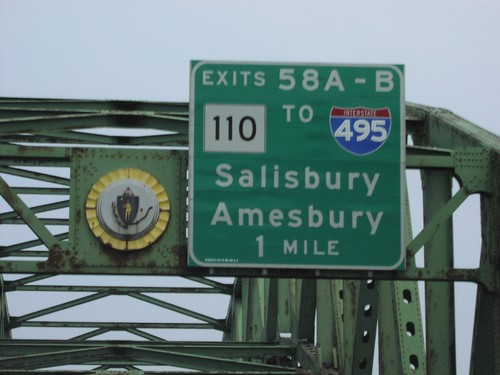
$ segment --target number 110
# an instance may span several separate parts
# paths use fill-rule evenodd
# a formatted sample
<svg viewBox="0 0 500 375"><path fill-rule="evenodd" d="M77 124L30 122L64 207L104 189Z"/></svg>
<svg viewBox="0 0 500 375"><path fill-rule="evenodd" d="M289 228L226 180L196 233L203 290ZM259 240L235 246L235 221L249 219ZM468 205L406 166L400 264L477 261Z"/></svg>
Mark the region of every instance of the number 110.
<svg viewBox="0 0 500 375"><path fill-rule="evenodd" d="M240 119L238 126L238 134L240 139L246 141L251 141L255 138L257 131L257 126L256 122L254 118L250 116L245 116ZM226 117L227 131L227 140L232 142L233 138L233 116ZM213 119L215 123L215 140L217 141L221 140L221 125L220 116L214 116Z"/></svg>

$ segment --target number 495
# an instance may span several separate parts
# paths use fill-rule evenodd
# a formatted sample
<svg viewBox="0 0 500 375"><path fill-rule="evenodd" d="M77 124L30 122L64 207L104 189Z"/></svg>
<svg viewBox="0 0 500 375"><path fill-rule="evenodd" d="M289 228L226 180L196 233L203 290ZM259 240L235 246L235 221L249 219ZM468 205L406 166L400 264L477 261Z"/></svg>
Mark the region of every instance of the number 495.
<svg viewBox="0 0 500 375"><path fill-rule="evenodd" d="M356 142L361 142L365 140L369 137L369 141L380 143L385 141L388 135L386 128L386 120L380 119L366 120L368 119L358 119L351 123L352 119L345 119L336 130L333 135L337 138L342 138L349 142L354 137Z"/></svg>

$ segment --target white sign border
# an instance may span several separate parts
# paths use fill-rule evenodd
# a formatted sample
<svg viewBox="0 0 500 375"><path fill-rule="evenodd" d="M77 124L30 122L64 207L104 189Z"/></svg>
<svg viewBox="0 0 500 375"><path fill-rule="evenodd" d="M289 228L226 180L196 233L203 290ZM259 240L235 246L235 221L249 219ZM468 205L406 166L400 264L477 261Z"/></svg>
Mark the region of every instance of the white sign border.
<svg viewBox="0 0 500 375"><path fill-rule="evenodd" d="M232 61L216 60L203 60L201 61L191 61L189 103L189 130L188 185L189 189L188 194L188 257L194 261L198 266L208 268L236 268L289 269L312 269L335 270L383 270L388 271L397 269L405 259L406 249L406 180L405 176L406 162L406 150L405 146L406 128L406 111L404 74L396 64L344 64L285 62ZM294 66L352 68L382 68L392 70L399 75L400 85L400 161L400 198L401 216L400 220L401 234L401 252L400 257L396 263L390 266L377 267L371 266L325 265L266 264L262 263L255 264L245 263L206 263L195 257L193 239L194 217L194 204L195 200L194 187L194 146L195 124L194 102L195 92L195 79L197 70L206 64L215 65L228 65Z"/></svg>

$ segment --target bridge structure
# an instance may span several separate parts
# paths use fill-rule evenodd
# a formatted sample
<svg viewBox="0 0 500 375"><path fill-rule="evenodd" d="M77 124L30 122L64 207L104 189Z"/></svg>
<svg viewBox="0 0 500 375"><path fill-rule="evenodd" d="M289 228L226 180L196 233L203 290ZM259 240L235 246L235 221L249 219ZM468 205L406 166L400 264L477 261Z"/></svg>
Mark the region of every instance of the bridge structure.
<svg viewBox="0 0 500 375"><path fill-rule="evenodd" d="M421 207L406 207L406 269L393 271L230 268L189 267L187 263L188 219L188 104L121 101L86 101L1 98L0 109L0 374L147 374L195 371L199 373L306 374L371 374L376 367L379 374L456 374L457 332L455 304L456 284L467 283L477 287L476 299L468 301L474 315L470 355L470 374L500 374L500 161L500 138L446 110L406 103L406 172L419 174L421 183L409 185L407 203L416 195L421 196ZM109 244L89 227L89 215L99 211L88 194L98 179L111 171L143 168L160 177L169 194L168 235L154 239L153 251L109 251ZM454 232L468 230L453 225L454 214L472 197L479 197L479 215L468 219L481 227L481 249L461 249L453 242ZM460 252L480 252L479 265L466 268L455 265ZM110 245L120 247L120 239Z"/></svg>

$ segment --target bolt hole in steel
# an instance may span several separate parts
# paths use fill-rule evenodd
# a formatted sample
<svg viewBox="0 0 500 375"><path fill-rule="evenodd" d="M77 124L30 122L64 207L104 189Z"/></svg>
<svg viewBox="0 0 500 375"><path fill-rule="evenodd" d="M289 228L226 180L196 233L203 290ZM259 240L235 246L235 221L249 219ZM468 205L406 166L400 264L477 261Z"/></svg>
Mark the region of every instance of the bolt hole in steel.
<svg viewBox="0 0 500 375"><path fill-rule="evenodd" d="M410 368L413 370L415 370L419 368L419 364L418 357L415 355L410 355L409 359L410 361Z"/></svg>
<svg viewBox="0 0 500 375"><path fill-rule="evenodd" d="M363 333L362 338L362 342L364 343L368 343L370 338L370 334L366 329Z"/></svg>
<svg viewBox="0 0 500 375"><path fill-rule="evenodd" d="M406 332L409 337L413 337L415 334L415 326L412 322L408 322L406 325Z"/></svg>
<svg viewBox="0 0 500 375"><path fill-rule="evenodd" d="M359 362L359 368L362 369L366 369L367 365L367 361L365 357L364 359Z"/></svg>
<svg viewBox="0 0 500 375"><path fill-rule="evenodd" d="M372 306L370 304L366 304L368 305L365 305L364 310L364 314L366 317L370 317L372 314Z"/></svg>
<svg viewBox="0 0 500 375"><path fill-rule="evenodd" d="M407 304L411 303L412 301L412 295L410 290L406 289L403 292L403 302Z"/></svg>

